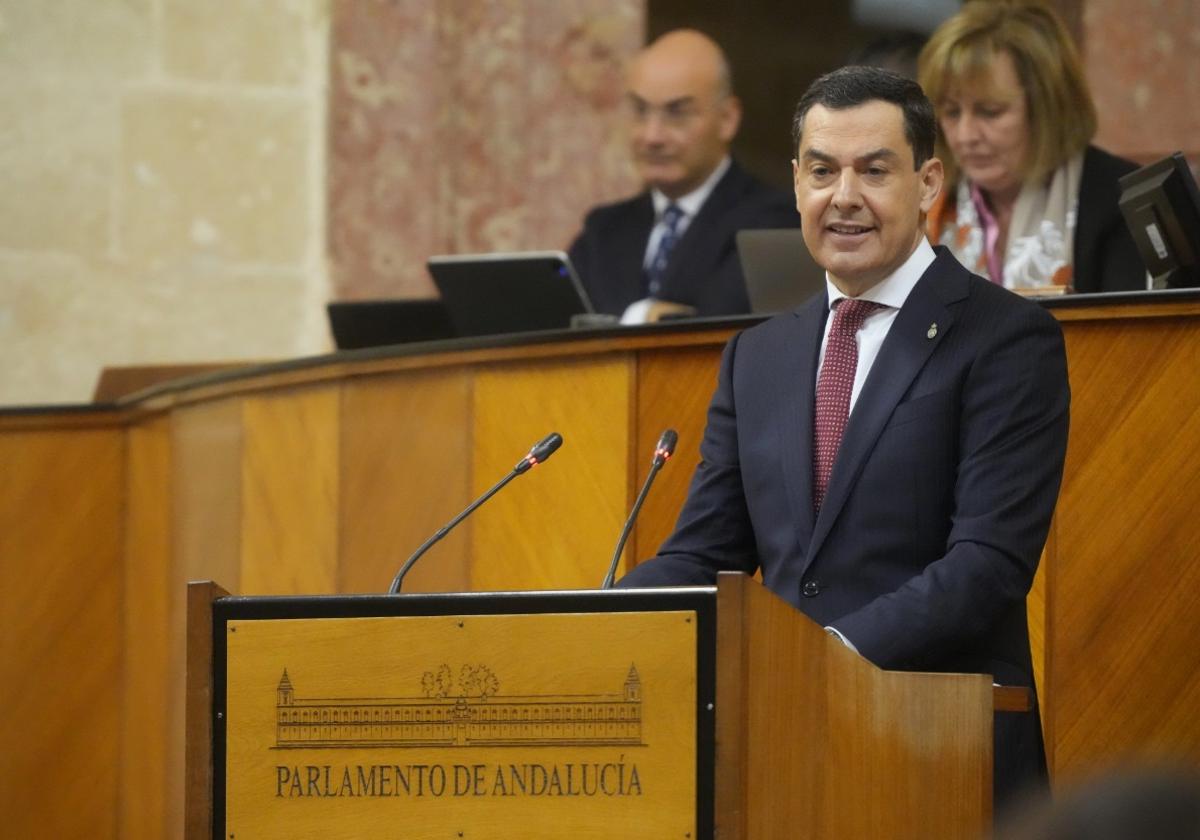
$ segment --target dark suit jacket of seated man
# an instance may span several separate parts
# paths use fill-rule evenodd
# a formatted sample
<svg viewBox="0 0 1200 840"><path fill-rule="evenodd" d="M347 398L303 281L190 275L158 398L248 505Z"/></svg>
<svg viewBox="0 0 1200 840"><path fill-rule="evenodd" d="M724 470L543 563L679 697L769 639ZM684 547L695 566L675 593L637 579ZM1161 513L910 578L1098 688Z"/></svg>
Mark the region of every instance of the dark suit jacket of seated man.
<svg viewBox="0 0 1200 840"><path fill-rule="evenodd" d="M679 240L667 268L659 298L695 307L700 317L749 313L750 305L736 248L736 232L748 228L797 228L800 221L790 194L759 182L733 160ZM656 218L650 190L634 197L590 210L585 220L583 230L570 248L570 257L597 312L619 315L633 302L645 297L644 265L648 243Z"/></svg>
<svg viewBox="0 0 1200 840"><path fill-rule="evenodd" d="M702 32L686 29L667 32L640 52L628 66L626 99L631 157L645 191L631 199L592 209L569 253L596 311L621 316L633 302L654 300L690 306L703 316L747 313L750 307L736 250L735 232L743 228L797 227L800 220L789 195L760 183L729 158L729 149L741 123L741 101L733 94L730 66L719 45ZM673 203L683 214L670 236L666 209Z"/></svg>
<svg viewBox="0 0 1200 840"><path fill-rule="evenodd" d="M806 243L830 278L827 293L734 337L725 349L694 476L675 530L656 555L620 580L621 587L713 583L719 570L761 572L766 586L882 668L989 673L1001 684L1034 686L1025 604L1058 495L1068 433L1069 391L1061 329L1045 309L967 271L944 248L930 249L920 225L941 184L941 163L933 157L932 107L914 84L885 71L848 68L816 81L797 109L796 188ZM869 318L891 319L851 409L820 506L814 504L814 412L832 298L885 299L891 289L892 302ZM1022 787L1045 784L1045 761L1036 712L997 714L994 793L998 810ZM927 116L922 146L906 151L904 105L874 95L879 83ZM886 184L922 179L919 221L913 187ZM869 321L853 339L865 344ZM895 300L896 277L905 291Z"/></svg>

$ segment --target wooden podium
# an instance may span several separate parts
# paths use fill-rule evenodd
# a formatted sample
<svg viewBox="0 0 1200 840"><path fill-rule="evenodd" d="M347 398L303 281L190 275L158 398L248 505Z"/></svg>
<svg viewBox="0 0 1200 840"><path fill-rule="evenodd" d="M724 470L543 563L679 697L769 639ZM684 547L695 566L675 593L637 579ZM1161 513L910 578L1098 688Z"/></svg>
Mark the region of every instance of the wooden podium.
<svg viewBox="0 0 1200 840"><path fill-rule="evenodd" d="M888 672L872 666L750 578L729 573L716 586L670 589L384 596L230 597L212 583L189 584L188 617L186 836L190 839L251 837L540 838L775 838L892 837L979 838L990 824L993 692L987 676Z"/></svg>

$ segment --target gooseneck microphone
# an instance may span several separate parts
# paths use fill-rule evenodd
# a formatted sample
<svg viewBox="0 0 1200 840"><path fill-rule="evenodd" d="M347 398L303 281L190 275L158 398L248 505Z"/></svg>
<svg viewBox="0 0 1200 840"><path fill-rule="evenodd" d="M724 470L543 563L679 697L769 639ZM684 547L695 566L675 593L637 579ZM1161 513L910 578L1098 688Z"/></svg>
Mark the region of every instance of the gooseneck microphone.
<svg viewBox="0 0 1200 840"><path fill-rule="evenodd" d="M679 437L674 429L667 429L661 435L655 449L650 470L621 533L617 546L607 573L601 586L602 590L612 588L616 571L620 557L633 525L648 494L650 488L658 472L674 452Z"/></svg>
<svg viewBox="0 0 1200 840"><path fill-rule="evenodd" d="M418 559L462 521L512 480L548 458L561 446L563 439L561 435L555 432L547 436L534 445L526 456L520 460L506 476L473 502L452 520L440 529L414 552L406 561L397 573L389 587L388 594L396 594L400 592L403 579Z"/></svg>

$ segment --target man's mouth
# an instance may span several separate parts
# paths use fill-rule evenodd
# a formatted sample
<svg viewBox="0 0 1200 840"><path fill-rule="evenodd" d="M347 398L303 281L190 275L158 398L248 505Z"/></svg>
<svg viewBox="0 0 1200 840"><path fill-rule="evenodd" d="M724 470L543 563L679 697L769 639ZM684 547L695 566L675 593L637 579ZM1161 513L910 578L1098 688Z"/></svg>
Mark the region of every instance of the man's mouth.
<svg viewBox="0 0 1200 840"><path fill-rule="evenodd" d="M861 235L873 230L872 226L848 222L834 222L827 225L827 229L832 233L840 235L851 236Z"/></svg>

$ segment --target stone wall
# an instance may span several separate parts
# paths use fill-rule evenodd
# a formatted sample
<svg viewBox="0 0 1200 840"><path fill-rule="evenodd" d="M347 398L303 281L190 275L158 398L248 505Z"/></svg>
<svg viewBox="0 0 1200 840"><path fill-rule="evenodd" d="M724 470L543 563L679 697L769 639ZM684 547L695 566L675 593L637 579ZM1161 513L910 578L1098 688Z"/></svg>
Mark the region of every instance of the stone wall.
<svg viewBox="0 0 1200 840"><path fill-rule="evenodd" d="M103 366L286 357L321 352L329 345L322 306L328 295L325 262L325 128L329 10L324 0L224 0L220 5L188 0L6 0L0 4L0 349L0 404L86 401Z"/></svg>
<svg viewBox="0 0 1200 840"><path fill-rule="evenodd" d="M322 352L330 348L323 306L327 299L432 295L423 262L433 253L566 247L587 207L634 190L621 117L622 67L644 38L646 0L223 0L0 0L0 380L0 405L87 400L102 366L275 359ZM1182 148L1195 164L1200 145L1200 112L1190 106L1200 92L1200 6L1192 0L1147 0L1134 15L1122 0L1058 0L1078 29L1101 114L1100 144L1143 161Z"/></svg>

